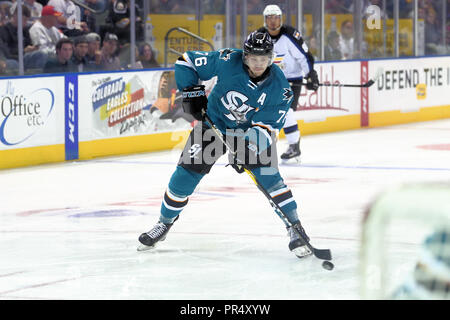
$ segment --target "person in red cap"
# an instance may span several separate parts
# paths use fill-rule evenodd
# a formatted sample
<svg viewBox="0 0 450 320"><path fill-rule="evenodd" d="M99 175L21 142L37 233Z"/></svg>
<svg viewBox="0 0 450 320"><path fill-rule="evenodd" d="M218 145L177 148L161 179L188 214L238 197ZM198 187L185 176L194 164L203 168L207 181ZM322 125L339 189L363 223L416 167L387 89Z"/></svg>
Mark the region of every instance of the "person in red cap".
<svg viewBox="0 0 450 320"><path fill-rule="evenodd" d="M47 6L49 5L43 7L40 19L35 22L30 29L30 35L33 45L38 46L40 50L44 52L49 56L55 55L55 47L57 42L66 36L56 27L57 23L57 17L62 15L62 13L55 10L54 6Z"/></svg>
<svg viewBox="0 0 450 320"><path fill-rule="evenodd" d="M53 6L49 5L47 5L43 7L41 14L41 16L53 16L57 17L62 16L62 13L56 10Z"/></svg>
<svg viewBox="0 0 450 320"><path fill-rule="evenodd" d="M88 33L89 29L85 21L81 21L81 15L80 8L75 5L72 1L66 0L49 0L47 4L54 7L58 11L62 13L61 15L57 17L58 23L58 28L61 29L64 34L69 37L73 37Z"/></svg>

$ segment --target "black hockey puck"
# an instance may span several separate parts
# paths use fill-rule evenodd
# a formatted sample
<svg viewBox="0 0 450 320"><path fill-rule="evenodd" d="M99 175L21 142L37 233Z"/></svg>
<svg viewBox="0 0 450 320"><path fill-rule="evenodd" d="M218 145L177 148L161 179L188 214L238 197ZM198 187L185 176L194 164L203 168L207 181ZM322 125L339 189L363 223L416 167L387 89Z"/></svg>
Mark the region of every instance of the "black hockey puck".
<svg viewBox="0 0 450 320"><path fill-rule="evenodd" d="M322 267L327 270L331 270L329 271L333 270L334 266L335 265L331 262L329 261L325 261L322 263Z"/></svg>

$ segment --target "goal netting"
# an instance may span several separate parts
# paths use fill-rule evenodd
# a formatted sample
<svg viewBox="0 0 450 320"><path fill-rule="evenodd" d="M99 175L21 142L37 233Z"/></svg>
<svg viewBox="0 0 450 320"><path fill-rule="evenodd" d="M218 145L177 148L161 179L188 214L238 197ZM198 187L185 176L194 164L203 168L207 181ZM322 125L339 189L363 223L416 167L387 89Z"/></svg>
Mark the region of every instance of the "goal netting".
<svg viewBox="0 0 450 320"><path fill-rule="evenodd" d="M450 183L417 183L397 187L387 191L377 197L373 203L368 207L363 224L360 257L361 295L363 299L450 299Z"/></svg>

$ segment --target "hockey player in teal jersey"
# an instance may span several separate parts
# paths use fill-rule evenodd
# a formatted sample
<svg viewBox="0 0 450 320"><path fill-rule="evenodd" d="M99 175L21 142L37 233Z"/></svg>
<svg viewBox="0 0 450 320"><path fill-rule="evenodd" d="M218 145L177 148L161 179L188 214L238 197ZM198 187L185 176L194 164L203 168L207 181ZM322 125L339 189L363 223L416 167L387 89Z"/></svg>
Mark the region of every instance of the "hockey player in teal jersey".
<svg viewBox="0 0 450 320"><path fill-rule="evenodd" d="M142 244L137 250L152 248L156 243L165 239L171 227L187 204L189 197L203 177L208 173L218 158L225 154L227 150L225 145L215 134L203 117L204 110L209 118L219 129L234 148L235 156L229 156L232 167L241 172L239 164L244 164L254 175L295 226L302 229L297 213L297 205L292 193L283 180L278 170L276 148L276 132L282 128L293 97L292 90L282 71L273 64L273 46L269 33L255 31L249 35L244 44L244 49L224 49L212 52L192 51L185 52L175 63L175 77L178 89L183 92L183 109L199 121L191 132L178 164L170 180L163 199L158 223L149 231L140 235L139 240ZM295 231L293 226L286 225L290 239L288 248L300 258L312 253ZM209 80L217 75L217 82L207 99L203 85L199 85L200 80Z"/></svg>

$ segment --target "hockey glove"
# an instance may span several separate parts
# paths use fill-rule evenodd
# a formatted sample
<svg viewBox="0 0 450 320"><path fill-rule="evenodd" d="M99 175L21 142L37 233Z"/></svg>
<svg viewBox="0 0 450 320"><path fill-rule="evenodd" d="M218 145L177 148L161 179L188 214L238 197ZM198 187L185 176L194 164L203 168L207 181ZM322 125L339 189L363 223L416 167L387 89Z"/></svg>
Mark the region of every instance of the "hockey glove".
<svg viewBox="0 0 450 320"><path fill-rule="evenodd" d="M306 86L308 90L310 90L317 91L319 87L319 81L317 73L313 68L309 73L306 78L307 80Z"/></svg>
<svg viewBox="0 0 450 320"><path fill-rule="evenodd" d="M193 86L183 89L182 97L182 105L184 112L192 115L195 119L200 121L203 118L202 111L207 109L207 102L208 102L205 91L205 85L196 85L198 86Z"/></svg>
<svg viewBox="0 0 450 320"><path fill-rule="evenodd" d="M252 165L260 165L269 160L266 153L263 153L271 146L273 138L266 130L259 127L252 127L239 136L237 136L237 140L235 146L235 154L230 156L229 161L231 166L239 173L245 172L241 164Z"/></svg>

